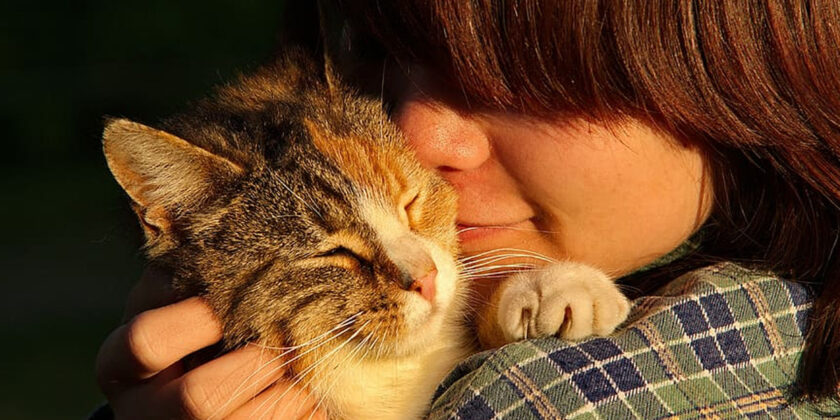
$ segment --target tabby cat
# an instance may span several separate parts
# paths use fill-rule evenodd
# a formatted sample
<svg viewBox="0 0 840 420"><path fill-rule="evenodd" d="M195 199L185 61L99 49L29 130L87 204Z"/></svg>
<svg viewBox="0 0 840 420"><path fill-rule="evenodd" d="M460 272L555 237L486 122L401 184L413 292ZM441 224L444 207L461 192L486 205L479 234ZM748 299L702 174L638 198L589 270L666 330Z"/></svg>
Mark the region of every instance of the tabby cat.
<svg viewBox="0 0 840 420"><path fill-rule="evenodd" d="M475 350L475 335L465 321L468 281L461 276L455 227L456 196L452 188L432 172L421 167L377 101L359 96L319 69L314 60L300 51L289 53L274 64L221 89L189 111L162 123L161 130L123 119L111 119L104 130L103 147L110 170L130 198L147 238L146 249L149 259L172 270L174 286L185 296L203 295L223 322L225 349L254 344L288 356L290 369L332 419L409 419L422 417L439 381L458 362ZM506 281L479 318L478 330L483 346L496 346L523 338L557 333L568 338L610 333L627 313L627 301L604 274L580 264L558 263L546 269L521 274Z"/></svg>

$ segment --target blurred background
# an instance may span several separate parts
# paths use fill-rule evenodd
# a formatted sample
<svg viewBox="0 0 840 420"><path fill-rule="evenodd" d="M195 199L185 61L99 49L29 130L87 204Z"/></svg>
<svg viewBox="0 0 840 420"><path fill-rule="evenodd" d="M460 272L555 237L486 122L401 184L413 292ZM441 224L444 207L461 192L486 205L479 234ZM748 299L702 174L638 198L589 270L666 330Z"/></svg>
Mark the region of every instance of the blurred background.
<svg viewBox="0 0 840 420"><path fill-rule="evenodd" d="M142 269L141 233L125 197L106 169L100 143L103 115L124 116L150 124L176 111L240 71L252 69L272 55L284 1L176 1L151 0L63 2L3 2L0 6L0 224L0 373L0 419L83 419L103 400L93 378L93 362L100 342L120 322L124 298Z"/></svg>

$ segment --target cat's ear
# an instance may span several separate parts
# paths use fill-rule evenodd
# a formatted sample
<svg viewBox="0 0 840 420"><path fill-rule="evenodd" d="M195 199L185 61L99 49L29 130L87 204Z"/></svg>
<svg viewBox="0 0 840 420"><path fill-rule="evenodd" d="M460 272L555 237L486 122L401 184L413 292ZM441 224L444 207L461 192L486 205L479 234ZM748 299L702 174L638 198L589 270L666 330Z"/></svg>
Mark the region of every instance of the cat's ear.
<svg viewBox="0 0 840 420"><path fill-rule="evenodd" d="M339 71L338 67L343 61L347 59L344 46L348 41L346 38L348 29L346 25L333 8L336 6L327 0L318 0L317 3L322 54L323 62L324 66L323 70L328 89L331 94L336 94L339 84Z"/></svg>
<svg viewBox="0 0 840 420"><path fill-rule="evenodd" d="M243 173L244 169L230 161L166 132L124 119L113 119L106 122L103 137L103 150L109 167L117 181L130 197L149 240L168 232L172 221L180 212L197 206L212 193L213 188Z"/></svg>

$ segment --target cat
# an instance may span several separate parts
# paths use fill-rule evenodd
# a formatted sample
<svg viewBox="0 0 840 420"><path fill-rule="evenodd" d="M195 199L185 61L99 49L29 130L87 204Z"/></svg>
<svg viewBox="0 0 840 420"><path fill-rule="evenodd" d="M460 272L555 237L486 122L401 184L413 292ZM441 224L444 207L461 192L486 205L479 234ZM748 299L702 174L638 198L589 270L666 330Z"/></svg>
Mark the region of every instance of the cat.
<svg viewBox="0 0 840 420"><path fill-rule="evenodd" d="M225 350L253 344L286 356L292 373L332 419L421 419L439 382L455 364L477 350L476 333L466 320L469 286L461 271L455 222L457 197L452 187L419 163L378 101L356 94L305 52L292 50L270 65L219 89L215 95L154 128L124 119L109 119L103 134L103 147L109 169L129 197L145 234L148 259L173 271L173 285L183 296L202 295L223 322ZM525 338L557 334L567 338L609 333L626 317L628 302L607 276L592 267L573 263L558 263L543 269L518 274L503 282L477 320L480 346L494 347Z"/></svg>

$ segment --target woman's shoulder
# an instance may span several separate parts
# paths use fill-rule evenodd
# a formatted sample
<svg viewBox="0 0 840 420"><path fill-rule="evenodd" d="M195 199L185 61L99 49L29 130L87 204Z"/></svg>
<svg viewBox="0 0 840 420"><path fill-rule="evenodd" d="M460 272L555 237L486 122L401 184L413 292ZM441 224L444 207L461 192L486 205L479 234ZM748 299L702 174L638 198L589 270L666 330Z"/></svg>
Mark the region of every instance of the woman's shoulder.
<svg viewBox="0 0 840 420"><path fill-rule="evenodd" d="M739 416L764 413L775 413L784 417L814 417L811 407L792 403L788 394L796 376L796 367L804 342L805 329L813 294L805 287L767 272L751 270L732 263L720 263L695 270L676 279L654 295L636 299L630 316L622 328L612 336L592 338L578 342L566 342L553 338L525 341L474 356L461 364L442 386L432 409L432 419L456 415L461 418L655 418L673 416Z"/></svg>
<svg viewBox="0 0 840 420"><path fill-rule="evenodd" d="M793 299L792 304L797 305L801 303L808 305L813 297L812 291L805 285L784 278L770 271L751 269L732 262L721 262L690 271L662 287L655 295L660 296L684 297L692 295L718 293L730 289L748 288L760 285L770 293L785 295Z"/></svg>
<svg viewBox="0 0 840 420"><path fill-rule="evenodd" d="M723 262L694 270L683 275L663 287L653 295L637 299L625 325L629 329L655 327L664 341L727 331L740 331L760 325L771 337L777 333L795 337L785 345L773 342L773 354L800 349L807 325L807 318L815 295L807 286L782 278L772 272L752 270L731 262ZM665 328L668 324L679 328Z"/></svg>

